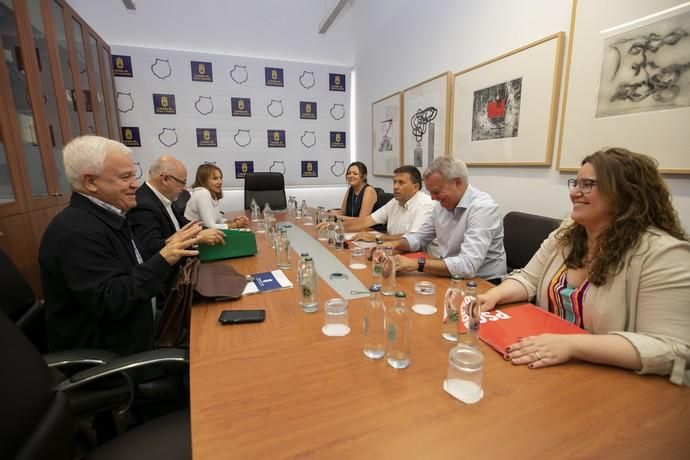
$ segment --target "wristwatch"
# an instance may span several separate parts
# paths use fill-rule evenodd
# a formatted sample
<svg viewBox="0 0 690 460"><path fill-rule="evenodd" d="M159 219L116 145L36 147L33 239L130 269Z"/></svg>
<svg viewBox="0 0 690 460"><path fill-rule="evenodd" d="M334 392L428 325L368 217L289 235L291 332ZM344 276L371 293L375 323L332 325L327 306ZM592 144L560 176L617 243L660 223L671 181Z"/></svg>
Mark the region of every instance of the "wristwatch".
<svg viewBox="0 0 690 460"><path fill-rule="evenodd" d="M426 262L426 258L424 257L420 257L417 259L418 265L417 271L419 272L423 272L425 267Z"/></svg>

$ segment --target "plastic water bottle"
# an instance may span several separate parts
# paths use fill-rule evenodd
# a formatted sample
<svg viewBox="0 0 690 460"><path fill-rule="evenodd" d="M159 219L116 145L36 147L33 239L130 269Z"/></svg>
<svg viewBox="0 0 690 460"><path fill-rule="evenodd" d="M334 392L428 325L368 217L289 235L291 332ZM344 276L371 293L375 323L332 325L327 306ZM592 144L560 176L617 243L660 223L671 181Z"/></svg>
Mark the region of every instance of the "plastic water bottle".
<svg viewBox="0 0 690 460"><path fill-rule="evenodd" d="M313 260L310 256L307 256L301 271L300 282L301 297L300 304L304 312L311 313L316 312L318 308L318 304L316 295L317 281L317 276Z"/></svg>
<svg viewBox="0 0 690 460"><path fill-rule="evenodd" d="M291 251L290 242L287 235L287 231L282 228L276 240L275 247L278 268L283 269L287 269L291 267L290 260L290 255Z"/></svg>
<svg viewBox="0 0 690 460"><path fill-rule="evenodd" d="M258 204L255 199L253 197L250 203L251 219L252 222L255 222L259 220L260 213L260 209Z"/></svg>
<svg viewBox="0 0 690 460"><path fill-rule="evenodd" d="M327 239L329 248L330 247L335 247L336 241L336 228L335 219L334 217L330 217L328 221L329 222L327 227L328 229L328 239Z"/></svg>
<svg viewBox="0 0 690 460"><path fill-rule="evenodd" d="M363 314L363 319L364 341L363 352L366 357L372 359L380 359L385 355L386 343L386 311L385 306L380 296L380 286L375 284L370 287L370 297L364 307Z"/></svg>
<svg viewBox="0 0 690 460"><path fill-rule="evenodd" d="M344 226L341 218L338 218L335 229L335 250L339 250L344 248L345 235Z"/></svg>
<svg viewBox="0 0 690 460"><path fill-rule="evenodd" d="M295 216L295 210L294 203L295 199L293 196L289 196L287 204L287 214L288 218L294 218Z"/></svg>
<svg viewBox="0 0 690 460"><path fill-rule="evenodd" d="M301 281L302 273L305 262L306 257L310 255L306 252L304 252L300 254L300 257L297 264L297 284L301 286Z"/></svg>
<svg viewBox="0 0 690 460"><path fill-rule="evenodd" d="M263 213L264 220L265 220L270 216L272 215L272 210L269 203L267 201L264 206Z"/></svg>
<svg viewBox="0 0 690 460"><path fill-rule="evenodd" d="M477 347L478 336L480 320L480 307L476 297L476 282L470 281L466 285L464 299L462 305L461 317L462 321L458 328L458 343L460 343L474 347Z"/></svg>
<svg viewBox="0 0 690 460"><path fill-rule="evenodd" d="M372 279L375 284L382 284L383 264L385 257L385 253L382 246L382 239L376 239L376 247L373 252L372 257Z"/></svg>
<svg viewBox="0 0 690 460"><path fill-rule="evenodd" d="M306 200L302 200L300 207L297 213L298 219L306 214L308 214L309 210Z"/></svg>
<svg viewBox="0 0 690 460"><path fill-rule="evenodd" d="M381 273L382 285L381 293L386 296L393 296L396 291L396 270L392 247L384 247L384 258L382 264L382 269Z"/></svg>
<svg viewBox="0 0 690 460"><path fill-rule="evenodd" d="M316 220L315 224L317 225L325 221L326 215L325 208L322 206L317 207Z"/></svg>
<svg viewBox="0 0 690 460"><path fill-rule="evenodd" d="M464 298L464 293L461 284L461 275L452 275L451 284L445 294L444 303L442 337L446 340L453 342L457 342L458 338L458 322L459 314Z"/></svg>
<svg viewBox="0 0 690 460"><path fill-rule="evenodd" d="M411 319L405 304L406 294L399 290L395 295L395 305L386 318L387 334L386 356L388 365L396 369L403 369L408 367L410 362Z"/></svg>

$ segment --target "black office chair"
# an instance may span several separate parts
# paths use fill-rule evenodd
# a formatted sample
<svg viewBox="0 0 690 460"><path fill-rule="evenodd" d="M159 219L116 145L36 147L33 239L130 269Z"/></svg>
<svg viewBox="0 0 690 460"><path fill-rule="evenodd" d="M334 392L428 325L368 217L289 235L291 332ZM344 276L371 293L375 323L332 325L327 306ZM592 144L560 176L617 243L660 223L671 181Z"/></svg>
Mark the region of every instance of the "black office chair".
<svg viewBox="0 0 690 460"><path fill-rule="evenodd" d="M158 350L154 353L135 355L77 374L67 381L57 386L43 358L16 326L4 313L0 312L0 367L3 371L3 376L0 380L0 403L3 409L0 419L0 459L36 459L73 460L75 456L74 426L66 392L93 381L124 370L177 359L169 350ZM153 458L180 459L191 459L191 444L188 412L178 412L145 424L121 435L80 458L99 459L149 459Z"/></svg>
<svg viewBox="0 0 690 460"><path fill-rule="evenodd" d="M387 204L390 200L394 198L394 194L385 192L382 188L378 187L374 187L377 195L377 200L372 210L372 213ZM387 228L386 224L378 224L371 227L373 230L384 233L387 232Z"/></svg>
<svg viewBox="0 0 690 460"><path fill-rule="evenodd" d="M191 193L187 190L183 189L176 200L172 203L172 207L181 215L183 216L188 202L191 197Z"/></svg>
<svg viewBox="0 0 690 460"><path fill-rule="evenodd" d="M120 358L117 354L105 350L93 349L80 349L44 354L47 350L47 338L45 318L45 306L42 300L37 301L30 285L6 254L0 250L0 287L3 297L0 308L16 325L32 343L37 350L43 354L55 382L59 382L84 369L112 362ZM98 416L97 435L102 440L111 437L115 431L114 420L109 413L114 410L123 413L131 408L135 403L141 407L145 404L160 404L178 397L183 390L179 377L165 375L160 378L135 385L126 373L119 378L113 378L109 385L90 386L77 389L71 392L69 396L70 410L76 419L85 419L92 416Z"/></svg>
<svg viewBox="0 0 690 460"><path fill-rule="evenodd" d="M2 292L3 299L1 308L10 319L15 322L22 331L41 353L46 352L45 329L45 322L42 301L36 299L31 286L4 251L0 250L0 292Z"/></svg>
<svg viewBox="0 0 690 460"><path fill-rule="evenodd" d="M548 236L551 232L560 226L561 220L521 212L513 211L506 214L503 221L504 231L504 245L507 259L508 273L515 269L522 268L526 265L539 248L541 244Z"/></svg>
<svg viewBox="0 0 690 460"><path fill-rule="evenodd" d="M252 173L248 173L245 178L244 191L244 209L249 209L253 197L261 208L265 203L269 203L272 209L285 209L287 206L284 177L282 173L272 172L256 172Z"/></svg>

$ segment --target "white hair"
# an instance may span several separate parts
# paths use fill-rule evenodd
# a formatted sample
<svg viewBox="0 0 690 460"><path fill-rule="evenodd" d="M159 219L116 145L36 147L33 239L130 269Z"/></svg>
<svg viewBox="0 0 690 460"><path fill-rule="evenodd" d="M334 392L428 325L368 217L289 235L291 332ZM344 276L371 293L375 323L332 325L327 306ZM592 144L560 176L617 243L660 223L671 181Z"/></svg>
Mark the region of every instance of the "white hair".
<svg viewBox="0 0 690 460"><path fill-rule="evenodd" d="M451 181L456 178L460 178L464 184L469 183L469 175L467 167L463 161L453 158L444 156L434 159L429 165L422 176L426 179L434 173L439 173L445 182Z"/></svg>
<svg viewBox="0 0 690 460"><path fill-rule="evenodd" d="M81 190L82 186L82 179L85 174L100 174L103 169L106 155L111 152L118 152L130 155L132 151L127 147L119 142L98 136L86 135L74 139L67 144L63 151L63 160L65 171L73 190Z"/></svg>

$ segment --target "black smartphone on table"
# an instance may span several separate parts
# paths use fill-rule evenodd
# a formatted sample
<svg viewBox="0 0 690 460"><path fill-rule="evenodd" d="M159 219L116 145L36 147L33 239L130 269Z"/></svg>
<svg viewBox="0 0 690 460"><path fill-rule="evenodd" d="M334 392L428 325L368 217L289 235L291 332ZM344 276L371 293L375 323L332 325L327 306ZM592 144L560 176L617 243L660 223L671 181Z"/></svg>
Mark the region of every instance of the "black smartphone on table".
<svg viewBox="0 0 690 460"><path fill-rule="evenodd" d="M218 320L221 324L226 325L262 322L265 320L265 310L261 309L257 309L253 310L226 310L221 313Z"/></svg>

